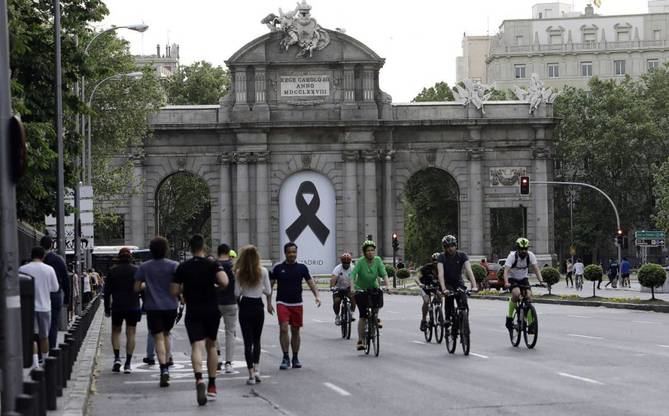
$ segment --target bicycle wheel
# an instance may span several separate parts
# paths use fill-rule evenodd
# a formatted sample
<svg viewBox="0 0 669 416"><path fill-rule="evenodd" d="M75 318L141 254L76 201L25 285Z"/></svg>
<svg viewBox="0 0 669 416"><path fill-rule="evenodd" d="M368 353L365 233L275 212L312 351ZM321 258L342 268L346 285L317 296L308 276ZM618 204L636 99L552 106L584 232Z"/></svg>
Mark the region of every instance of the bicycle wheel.
<svg viewBox="0 0 669 416"><path fill-rule="evenodd" d="M445 339L445 343L447 350L452 355L455 351L457 343L457 329L455 328L453 316L452 315L446 318L450 324L444 335Z"/></svg>
<svg viewBox="0 0 669 416"><path fill-rule="evenodd" d="M538 338L538 318L536 310L532 304L529 304L527 307L529 313L530 311L533 318L533 321L531 325L524 323L525 330L523 332L524 339L526 346L530 349L534 348L537 342Z"/></svg>
<svg viewBox="0 0 669 416"><path fill-rule="evenodd" d="M512 329L509 331L510 339L512 346L517 347L519 344L521 339L522 323L522 312L517 307L512 319Z"/></svg>
<svg viewBox="0 0 669 416"><path fill-rule="evenodd" d="M430 308L428 312L428 320L425 331L424 332L424 336L427 343L431 342L434 328L434 312L431 305L428 307Z"/></svg>
<svg viewBox="0 0 669 416"><path fill-rule="evenodd" d="M350 339L351 335L353 317L349 306L347 304L347 309L346 314L347 318L346 325L346 340Z"/></svg>
<svg viewBox="0 0 669 416"><path fill-rule="evenodd" d="M380 352L380 333L378 325L374 325L374 329L372 334L373 336L372 340L374 349L374 354L377 358L378 357Z"/></svg>
<svg viewBox="0 0 669 416"><path fill-rule="evenodd" d="M377 319L370 313L368 313L368 316L366 324L366 334L365 332L366 339L365 354L369 356L371 346L372 334L373 329L376 325L371 321Z"/></svg>
<svg viewBox="0 0 669 416"><path fill-rule="evenodd" d="M470 334L468 314L468 310L462 310L460 313L460 321L459 325L460 339L464 355L466 356L469 355L470 347Z"/></svg>
<svg viewBox="0 0 669 416"><path fill-rule="evenodd" d="M439 344L443 341L444 335L444 325L443 312L441 308L442 307L438 307L435 312L436 318L435 337L435 341Z"/></svg>
<svg viewBox="0 0 669 416"><path fill-rule="evenodd" d="M347 306L343 301L341 305L340 318L340 325L342 338L346 339L347 333L348 322L350 318L349 319L349 315L347 312Z"/></svg>

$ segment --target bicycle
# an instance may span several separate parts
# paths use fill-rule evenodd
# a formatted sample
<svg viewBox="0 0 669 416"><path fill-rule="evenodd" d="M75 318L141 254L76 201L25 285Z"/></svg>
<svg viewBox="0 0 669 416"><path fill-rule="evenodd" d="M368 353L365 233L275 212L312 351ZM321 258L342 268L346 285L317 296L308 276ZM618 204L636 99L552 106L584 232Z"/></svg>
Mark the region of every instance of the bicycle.
<svg viewBox="0 0 669 416"><path fill-rule="evenodd" d="M375 288L356 292L359 294L364 294L367 298L366 306L367 312L367 316L365 330L365 355L369 355L372 350L374 351L374 355L378 357L380 352L380 333L378 325L378 314L379 306L383 306L378 304L382 289Z"/></svg>
<svg viewBox="0 0 669 416"><path fill-rule="evenodd" d="M512 319L513 325L509 332L510 339L512 346L516 347L520 344L521 334L528 349L534 348L538 339L538 318L536 310L527 296L527 291L531 286L524 285L517 285L521 290L521 295L519 299L516 303L516 308ZM527 317L530 311L533 317L533 321L531 325L527 323ZM538 284L532 286L536 287L545 287L545 285Z"/></svg>
<svg viewBox="0 0 669 416"><path fill-rule="evenodd" d="M575 282L576 290L581 291L583 290L583 275L575 275L574 280L575 278Z"/></svg>
<svg viewBox="0 0 669 416"><path fill-rule="evenodd" d="M428 306L428 321L424 331L423 332L427 343L431 342L433 334L437 343L439 344L443 341L444 333L444 320L442 306L442 301L437 292L439 286L431 285L422 285L421 287L429 297Z"/></svg>
<svg viewBox="0 0 669 416"><path fill-rule="evenodd" d="M344 290L333 288L331 290L334 294L342 299L340 306L339 318L342 338L345 339L350 339L351 333L351 328L353 319L351 309L351 302L348 296L348 290Z"/></svg>
<svg viewBox="0 0 669 416"><path fill-rule="evenodd" d="M453 355L457 346L458 335L459 336L463 352L465 356L469 355L470 349L470 331L468 314L469 310L466 300L467 295L471 292L460 287L450 292L446 296L445 301L447 305L455 300L457 305L452 309L451 313L446 316L446 321L447 327L444 336L446 340L445 344L448 352Z"/></svg>

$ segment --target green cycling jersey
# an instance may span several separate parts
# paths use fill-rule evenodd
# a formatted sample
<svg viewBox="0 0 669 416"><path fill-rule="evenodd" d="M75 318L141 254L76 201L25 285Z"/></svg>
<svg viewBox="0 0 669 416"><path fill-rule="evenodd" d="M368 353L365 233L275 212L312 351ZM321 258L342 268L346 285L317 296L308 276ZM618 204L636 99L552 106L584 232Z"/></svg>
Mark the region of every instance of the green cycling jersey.
<svg viewBox="0 0 669 416"><path fill-rule="evenodd" d="M378 277L386 278L387 274L385 266L379 256L375 256L370 263L365 256L359 258L350 274L355 290L364 290L372 288L379 288Z"/></svg>

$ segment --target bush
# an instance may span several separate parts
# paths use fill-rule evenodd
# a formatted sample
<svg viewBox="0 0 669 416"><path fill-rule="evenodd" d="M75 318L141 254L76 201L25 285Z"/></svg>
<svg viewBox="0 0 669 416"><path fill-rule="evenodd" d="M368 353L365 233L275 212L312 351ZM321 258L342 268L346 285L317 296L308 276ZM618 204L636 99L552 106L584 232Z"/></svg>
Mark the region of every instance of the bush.
<svg viewBox="0 0 669 416"><path fill-rule="evenodd" d="M397 278L402 279L406 279L410 277L410 271L405 268L401 269L400 268L397 272Z"/></svg>
<svg viewBox="0 0 669 416"><path fill-rule="evenodd" d="M543 279L548 286L549 295L551 292L551 286L557 284L560 280L560 275L559 271L555 268L551 267L546 267L541 270L541 274Z"/></svg>
<svg viewBox="0 0 669 416"><path fill-rule="evenodd" d="M595 286L598 281L601 281L603 274L603 270L601 266L596 264L592 264L585 267L584 272L584 278L589 281L593 281L593 297L595 297Z"/></svg>
<svg viewBox="0 0 669 416"><path fill-rule="evenodd" d="M650 299L655 299L654 294L654 288L661 286L665 283L667 277L667 273L661 265L649 263L644 265L639 269L638 276L639 283L643 286L651 289L652 298Z"/></svg>
<svg viewBox="0 0 669 416"><path fill-rule="evenodd" d="M395 276L395 268L391 265L386 264L385 266L388 277L391 278Z"/></svg>
<svg viewBox="0 0 669 416"><path fill-rule="evenodd" d="M475 280L479 285L484 281L486 280L487 276L487 272L485 268L479 264L472 264L472 269L475 279Z"/></svg>

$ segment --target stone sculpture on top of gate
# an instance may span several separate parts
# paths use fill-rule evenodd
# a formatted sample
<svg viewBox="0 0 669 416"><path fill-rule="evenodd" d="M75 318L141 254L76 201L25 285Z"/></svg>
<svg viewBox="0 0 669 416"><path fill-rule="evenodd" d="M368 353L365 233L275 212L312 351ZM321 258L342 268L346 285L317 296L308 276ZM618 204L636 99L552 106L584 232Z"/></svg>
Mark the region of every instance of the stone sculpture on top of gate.
<svg viewBox="0 0 669 416"><path fill-rule="evenodd" d="M303 0L291 12L284 13L280 7L278 16L273 13L268 14L261 22L266 25L273 32L283 32L284 36L280 43L282 49L288 51L291 46L295 45L300 49L295 57L313 57L313 52L321 50L328 46L330 42L330 37L326 30L322 28L310 14L311 6Z"/></svg>

